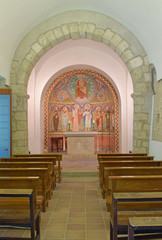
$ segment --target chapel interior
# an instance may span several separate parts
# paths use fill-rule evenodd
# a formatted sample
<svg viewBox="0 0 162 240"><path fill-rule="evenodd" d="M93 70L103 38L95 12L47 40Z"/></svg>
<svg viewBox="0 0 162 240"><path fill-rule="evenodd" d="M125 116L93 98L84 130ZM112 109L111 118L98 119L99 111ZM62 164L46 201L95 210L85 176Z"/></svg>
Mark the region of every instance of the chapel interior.
<svg viewBox="0 0 162 240"><path fill-rule="evenodd" d="M162 84L162 53L162 27L162 2L150 0L100 0L79 1L71 0L30 0L26 1L18 0L0 0L0 134L0 239L63 240L117 240L125 234L125 239L133 240L139 233L142 240L148 234L147 239L162 239L162 210L158 203L162 202ZM128 210L131 205L131 213L122 218L117 217L120 210L123 214ZM117 199L122 202L117 211L113 204Z"/></svg>

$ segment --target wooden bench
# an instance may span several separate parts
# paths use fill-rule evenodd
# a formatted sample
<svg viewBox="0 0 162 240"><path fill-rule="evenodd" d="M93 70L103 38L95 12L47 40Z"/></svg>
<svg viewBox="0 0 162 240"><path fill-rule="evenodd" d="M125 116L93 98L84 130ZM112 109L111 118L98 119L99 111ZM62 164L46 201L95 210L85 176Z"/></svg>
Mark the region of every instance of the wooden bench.
<svg viewBox="0 0 162 240"><path fill-rule="evenodd" d="M47 162L45 161L50 162L52 162L54 167L56 164L56 157L49 157L51 158L43 157L11 157L9 158L1 158L2 163L4 161L14 161L19 162L19 161L23 162L28 161L33 162L31 161L38 162L36 161L41 162Z"/></svg>
<svg viewBox="0 0 162 240"><path fill-rule="evenodd" d="M62 155L60 154L50 154L46 153L42 154L43 153L39 154L15 154L14 157L46 157L50 158L52 157L56 157L57 165L57 167L55 164L55 169L58 173L58 181L60 184L61 180L61 173L63 166L61 164L62 159Z"/></svg>
<svg viewBox="0 0 162 240"><path fill-rule="evenodd" d="M30 233L31 237L29 238L20 238L16 236L10 237L0 237L0 239L15 239L19 240L20 239L24 239L39 240L40 238L40 211L36 206L36 195L35 190L31 189L12 189L6 188L8 189L0 189L0 203L2 199L3 201L3 206L1 203L0 214L0 226L4 227L12 227L12 228L16 227L16 229L20 227L27 227L30 229ZM13 206L15 207L14 208L10 208L8 207L13 205L13 200L18 200L18 204ZM21 202L23 198L23 206L21 206ZM25 200L26 203L24 207L24 198L26 201Z"/></svg>
<svg viewBox="0 0 162 240"><path fill-rule="evenodd" d="M4 177L0 177L0 189L8 189L6 188L13 189L33 189L36 194L36 204L40 209L43 204L43 197L40 197L37 192L38 190L39 192L39 178L38 176L28 177L12 177L6 176ZM12 209L15 203L17 207L17 202L13 202L12 207L11 205ZM3 206L3 202L0 202L0 209L2 204Z"/></svg>
<svg viewBox="0 0 162 240"><path fill-rule="evenodd" d="M152 237L157 239L157 237L160 238L158 237L162 238L162 217L130 217L128 221L128 240L134 240L135 234L139 237L139 236L143 237L144 238ZM140 235L139 234L140 232Z"/></svg>
<svg viewBox="0 0 162 240"><path fill-rule="evenodd" d="M131 161L125 160L127 161L100 161L99 170L99 176L100 186L102 190L104 185L105 185L104 172L104 168L107 167L125 167L132 166L136 167L140 166L138 167L145 166L158 166L162 165L162 161L152 161L150 160L146 161L147 160L141 161Z"/></svg>
<svg viewBox="0 0 162 240"><path fill-rule="evenodd" d="M126 155L120 155L116 156L118 155L113 156L109 155L111 156L107 156L103 155L104 156L98 156L98 170L100 167L100 162L103 161L142 161L146 160L146 161L150 160L154 160L154 156L147 156L143 155L145 156L141 155L143 156L137 155L130 155L132 156Z"/></svg>
<svg viewBox="0 0 162 240"><path fill-rule="evenodd" d="M107 160L113 161L117 161L121 160L126 161L134 160L138 161L142 161L146 160L146 161L150 160L154 160L154 156L99 156L98 159L99 163L101 161L109 161Z"/></svg>
<svg viewBox="0 0 162 240"><path fill-rule="evenodd" d="M56 184L55 180L55 176L53 164L52 162L37 162L39 161L33 162L28 162L30 161L22 162L21 161L17 162L13 161L9 162L5 161L5 158L3 162L0 162L0 168L11 168L9 167L16 168L48 168L51 174L51 195L52 195L54 187Z"/></svg>
<svg viewBox="0 0 162 240"><path fill-rule="evenodd" d="M143 166L139 167L140 166L136 167L105 167L104 170L104 178L103 193L104 197L108 189L108 184L109 176L129 176L146 175L162 175L162 166Z"/></svg>
<svg viewBox="0 0 162 240"><path fill-rule="evenodd" d="M105 156L110 157L111 156L115 156L113 157L118 156L147 156L147 153L98 153L97 156L98 161L100 157Z"/></svg>
<svg viewBox="0 0 162 240"><path fill-rule="evenodd" d="M98 159L99 166L98 167L98 173L100 174L101 169L100 162L106 161L104 162L113 161L150 161L148 160L153 161L154 159L154 157L152 156L108 156L110 157L104 156L100 156Z"/></svg>
<svg viewBox="0 0 162 240"><path fill-rule="evenodd" d="M112 210L110 214L110 240L115 240L119 239L117 234L127 234L128 232L128 222L131 217L140 217L144 218L147 217L151 218L153 217L158 218L162 216L162 192L158 192L159 189L155 190L153 186L153 189L150 187L146 189L153 192L133 192L113 193L113 195ZM126 207L124 208L120 209L120 207L122 203ZM161 179L160 177L160 181L161 183Z"/></svg>
<svg viewBox="0 0 162 240"><path fill-rule="evenodd" d="M141 191L149 192L162 191L162 175L147 175L143 176L139 175L137 176L109 176L109 182L106 200L110 210L111 205L112 203L112 199L113 193L130 192L143 192Z"/></svg>
<svg viewBox="0 0 162 240"><path fill-rule="evenodd" d="M46 206L48 206L48 202L50 198L51 200L51 175L48 168L0 168L0 176L3 177L15 177L38 176L39 178L39 185L37 191L37 198L40 194L40 196L43 196L43 209L44 213L46 210Z"/></svg>

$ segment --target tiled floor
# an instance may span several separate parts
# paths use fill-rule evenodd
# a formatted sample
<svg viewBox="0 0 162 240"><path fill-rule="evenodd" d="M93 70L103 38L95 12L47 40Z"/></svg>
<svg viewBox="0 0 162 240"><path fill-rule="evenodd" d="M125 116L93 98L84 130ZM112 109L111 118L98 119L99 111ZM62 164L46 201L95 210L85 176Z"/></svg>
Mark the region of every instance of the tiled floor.
<svg viewBox="0 0 162 240"><path fill-rule="evenodd" d="M108 229L109 225L108 223L109 217L106 211L105 202L101 197L98 185L98 177L77 177L69 178L67 177L62 179L62 183L58 185L54 193L53 199L51 201L46 213L42 213L41 230L42 240L58 239L63 240L63 239L70 240L93 240L91 239L100 240L107 240L109 233Z"/></svg>
<svg viewBox="0 0 162 240"><path fill-rule="evenodd" d="M59 185L58 183L54 193L53 199L51 201L46 213L42 213L41 231L42 239L47 240L57 239L64 240L108 240L109 230L108 232L109 224L109 215L106 211L106 207L105 202L101 197L100 191L98 183L97 168L97 160L91 159L93 160L63 160L63 166L62 181Z"/></svg>
<svg viewBox="0 0 162 240"><path fill-rule="evenodd" d="M106 211L106 207L105 202L101 197L100 190L98 183L97 168L97 161L92 159L88 161L86 160L69 160L63 161L63 167L62 182L57 185L53 195L46 212L41 214L41 240L109 240L109 215ZM4 230L0 230L0 236L12 236L23 237L29 235L29 231L23 230L8 230L10 231Z"/></svg>

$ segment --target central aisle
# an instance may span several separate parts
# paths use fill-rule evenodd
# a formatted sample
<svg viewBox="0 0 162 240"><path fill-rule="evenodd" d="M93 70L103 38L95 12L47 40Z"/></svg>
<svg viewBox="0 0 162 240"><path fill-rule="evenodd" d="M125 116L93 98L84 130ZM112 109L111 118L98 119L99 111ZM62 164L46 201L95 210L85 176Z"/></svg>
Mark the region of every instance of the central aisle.
<svg viewBox="0 0 162 240"><path fill-rule="evenodd" d="M92 176L90 177L63 177L62 182L58 184L54 191L54 195L50 201L49 206L46 213L42 213L41 228L41 232L42 240L105 240L109 240L109 223L109 215L106 211L106 207L105 202L101 197L100 190L98 184L98 176Z"/></svg>

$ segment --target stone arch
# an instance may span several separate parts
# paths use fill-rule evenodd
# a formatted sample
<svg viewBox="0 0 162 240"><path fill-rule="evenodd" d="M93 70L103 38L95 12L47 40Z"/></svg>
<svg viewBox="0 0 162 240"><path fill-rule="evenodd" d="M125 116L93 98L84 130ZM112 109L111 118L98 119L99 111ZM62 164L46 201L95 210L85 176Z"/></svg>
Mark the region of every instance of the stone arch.
<svg viewBox="0 0 162 240"><path fill-rule="evenodd" d="M13 122L12 131L13 140L12 144L13 148L13 154L16 153L28 152L28 140L27 117L27 101L28 97L27 92L27 85L30 74L34 66L45 53L59 43L68 39L89 39L105 44L114 50L125 63L132 77L134 92L132 96L134 101L134 111L133 134L133 152L148 152L149 148L150 121L151 101L152 97L151 78L151 66L148 61L146 53L140 43L132 33L122 25L113 19L98 13L86 11L73 11L61 14L50 19L37 26L30 32L26 35L17 48L12 62L10 83L13 94L13 99L12 118Z"/></svg>

